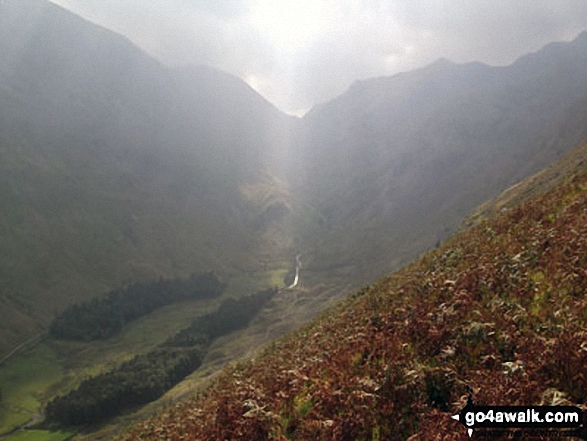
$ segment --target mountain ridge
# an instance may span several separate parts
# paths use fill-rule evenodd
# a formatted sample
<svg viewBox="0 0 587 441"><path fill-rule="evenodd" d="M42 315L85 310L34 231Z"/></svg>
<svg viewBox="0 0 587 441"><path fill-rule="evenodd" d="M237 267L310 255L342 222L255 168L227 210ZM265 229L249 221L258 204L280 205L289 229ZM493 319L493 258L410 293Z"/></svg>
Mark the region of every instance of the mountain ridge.
<svg viewBox="0 0 587 441"><path fill-rule="evenodd" d="M512 62L505 65L491 65L480 61L456 62L444 57L439 58L418 68L406 71L402 71L392 75L383 75L375 77L353 81L347 90L332 99L314 106L303 117L309 116L326 106L334 102L354 89L360 88L376 82L392 82L416 72L424 72L432 70L452 68L463 69L493 69L497 70L506 69L518 64L524 64L529 61L532 61L546 52L555 51L560 48L570 45L577 45L587 43L587 31L580 31L571 41L557 41L549 43L537 50L533 52L521 55Z"/></svg>
<svg viewBox="0 0 587 441"><path fill-rule="evenodd" d="M328 257L318 251L316 260L332 260L333 254L343 267L351 252L355 257L350 261L367 262L357 273L369 272L374 260L368 256L374 240L368 237L368 229L391 239L380 251L397 250L397 256L387 262L387 268L414 257L456 228L460 219L476 206L518 180L544 167L581 140L585 133L583 102L586 94L587 47L583 33L570 43L562 43L537 52L528 58L522 57L507 67L493 67L475 63L430 65L413 72L365 81L306 117L306 125L300 141L302 155L292 181L331 224L346 228L348 236L363 235L364 250L349 243L343 234L321 229L321 247L332 251ZM421 242L416 253L403 250L405 240L391 237L412 234L411 243ZM438 222L434 231L422 221L427 217ZM342 243L336 251L325 243ZM368 277L377 277L373 271Z"/></svg>

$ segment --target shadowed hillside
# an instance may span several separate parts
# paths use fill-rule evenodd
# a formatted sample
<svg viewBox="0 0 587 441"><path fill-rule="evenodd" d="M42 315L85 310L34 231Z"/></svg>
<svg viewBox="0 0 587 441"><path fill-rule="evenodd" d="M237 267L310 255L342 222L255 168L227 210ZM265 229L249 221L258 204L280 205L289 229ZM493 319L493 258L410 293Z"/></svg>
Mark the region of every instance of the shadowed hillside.
<svg viewBox="0 0 587 441"><path fill-rule="evenodd" d="M205 67L175 71L156 62L123 37L90 23L49 2L40 0L4 1L0 6L0 202L3 211L0 217L0 302L0 354L44 329L55 314L74 302L86 300L124 283L188 275L195 271L215 270L225 278L245 271L289 267L291 233L279 226L283 216L268 216L276 208L289 206L287 186L274 177L271 165L272 144L282 125L291 121L239 79Z"/></svg>
<svg viewBox="0 0 587 441"><path fill-rule="evenodd" d="M334 268L345 269L356 280L367 282L389 269L405 263L446 237L473 208L523 178L547 166L587 137L587 33L582 33L572 42L550 44L539 51L522 57L510 66L493 67L478 63L456 64L443 59L418 70L354 83L343 95L310 111L304 118L304 128L301 132L297 172L290 181L322 215L322 229L308 233L307 247L313 254L306 259L307 269Z"/></svg>

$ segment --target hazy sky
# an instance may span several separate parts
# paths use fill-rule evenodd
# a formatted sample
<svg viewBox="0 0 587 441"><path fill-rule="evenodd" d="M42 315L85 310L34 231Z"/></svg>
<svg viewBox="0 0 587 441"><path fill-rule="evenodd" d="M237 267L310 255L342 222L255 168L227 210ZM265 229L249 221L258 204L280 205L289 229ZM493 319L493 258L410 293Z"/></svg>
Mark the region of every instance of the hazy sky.
<svg viewBox="0 0 587 441"><path fill-rule="evenodd" d="M203 64L222 69L241 77L270 101L288 113L302 114L316 103L326 101L341 93L355 80L384 75L389 75L421 66L442 57L458 62L480 61L493 65L510 64L520 55L537 50L550 41L573 39L581 30L587 30L587 0L262 0L52 0L57 3L99 24L124 34L155 57L168 64Z"/></svg>

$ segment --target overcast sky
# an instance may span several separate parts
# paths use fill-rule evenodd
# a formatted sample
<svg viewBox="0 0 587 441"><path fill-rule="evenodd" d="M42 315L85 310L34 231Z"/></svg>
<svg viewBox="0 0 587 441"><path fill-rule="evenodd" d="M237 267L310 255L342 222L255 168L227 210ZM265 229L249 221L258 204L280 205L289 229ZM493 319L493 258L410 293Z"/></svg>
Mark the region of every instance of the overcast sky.
<svg viewBox="0 0 587 441"><path fill-rule="evenodd" d="M458 62L479 61L492 65L509 64L522 54L535 51L550 41L570 40L587 28L587 0L147 0L52 0L92 21L125 35L155 57L170 65L203 64L216 67L241 77L271 102L286 112L300 115L317 103L326 101L341 93L355 80L391 74L416 68L442 57Z"/></svg>

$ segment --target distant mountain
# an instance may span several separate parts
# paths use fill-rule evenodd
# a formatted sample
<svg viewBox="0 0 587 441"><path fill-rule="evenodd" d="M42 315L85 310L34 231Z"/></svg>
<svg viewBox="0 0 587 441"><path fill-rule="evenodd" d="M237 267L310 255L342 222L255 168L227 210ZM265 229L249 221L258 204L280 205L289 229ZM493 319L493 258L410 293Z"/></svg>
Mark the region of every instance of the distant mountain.
<svg viewBox="0 0 587 441"><path fill-rule="evenodd" d="M428 249L447 235L470 210L521 178L546 166L561 154L587 137L587 33L583 33L570 43L553 43L534 53L522 57L510 66L492 67L479 63L456 64L443 59L418 70L354 83L346 93L334 100L313 108L303 120L304 126L298 145L298 161L290 178L292 185L321 213L322 229L307 232L306 245L314 252L312 261L306 254L306 267L339 269L367 281Z"/></svg>
<svg viewBox="0 0 587 441"><path fill-rule="evenodd" d="M175 70L162 66L124 38L87 21L51 3L41 0L8 0L0 3L0 228L0 354L47 326L54 314L73 302L90 298L122 283L164 276L178 276L211 269L225 275L266 266L289 265L291 235L284 238L279 223L287 213L288 197L286 186L276 177L270 161L279 130L294 120L276 109L238 78L207 68Z"/></svg>

